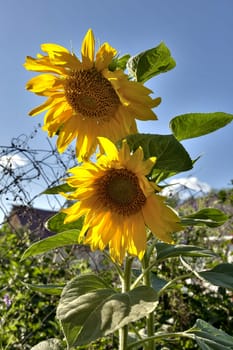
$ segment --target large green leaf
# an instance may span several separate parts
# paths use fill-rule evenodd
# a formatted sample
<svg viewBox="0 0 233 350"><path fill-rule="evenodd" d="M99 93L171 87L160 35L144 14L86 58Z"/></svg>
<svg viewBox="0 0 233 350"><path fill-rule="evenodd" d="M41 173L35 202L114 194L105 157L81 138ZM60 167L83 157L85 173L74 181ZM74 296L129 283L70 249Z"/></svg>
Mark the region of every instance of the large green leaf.
<svg viewBox="0 0 233 350"><path fill-rule="evenodd" d="M157 261L161 261L170 258L182 256L195 257L207 257L216 256L216 254L210 250L196 246L188 245L172 245L165 243L160 242L162 243L156 243L157 259Z"/></svg>
<svg viewBox="0 0 233 350"><path fill-rule="evenodd" d="M189 332L194 334L195 335L195 339L202 350L232 350L233 348L233 337L229 335L223 331L214 327L208 323L200 319L198 319L195 324L193 328L189 330Z"/></svg>
<svg viewBox="0 0 233 350"><path fill-rule="evenodd" d="M84 345L89 343L101 337L105 336L114 332L128 323L133 322L147 315L154 310L157 304L157 294L153 289L145 286L138 287L127 293L119 293L112 289L106 286L104 282L98 277L94 275L89 274L76 277L70 281L64 289L57 309L57 317L61 322L66 338L69 347Z"/></svg>
<svg viewBox="0 0 233 350"><path fill-rule="evenodd" d="M164 73L172 69L176 66L175 60L171 56L170 50L166 46L163 42L156 47L145 51L141 53L130 58L127 63L127 68L130 75L140 82L144 82L153 77L161 73Z"/></svg>
<svg viewBox="0 0 233 350"><path fill-rule="evenodd" d="M233 120L233 115L228 113L220 112L213 113L191 113L177 116L170 121L170 127L174 135L178 140L182 140L187 139L198 137L212 132L218 129L223 127L229 123Z"/></svg>
<svg viewBox="0 0 233 350"><path fill-rule="evenodd" d="M209 282L217 286L223 287L230 290L233 290L233 264L229 263L223 263L214 267L213 269L199 272L199 275Z"/></svg>
<svg viewBox="0 0 233 350"><path fill-rule="evenodd" d="M31 348L31 350L63 350L64 348L64 347L61 341L57 339L53 338L46 340L39 343Z"/></svg>
<svg viewBox="0 0 233 350"><path fill-rule="evenodd" d="M189 170L192 168L192 161L184 147L177 140L173 135L167 135L145 134L136 134L127 136L127 142L129 145L131 150L134 151L141 146L144 152L144 157L147 158L155 156L157 160L154 168L171 172L179 172Z"/></svg>
<svg viewBox="0 0 233 350"><path fill-rule="evenodd" d="M65 224L64 225L64 220L66 216L66 214L62 212L60 212L48 219L48 220L46 223L46 228L52 232L60 233L61 232L75 229L76 230L81 230L81 229L83 225L83 217L82 217L75 221Z"/></svg>
<svg viewBox="0 0 233 350"><path fill-rule="evenodd" d="M33 244L23 253L21 260L23 260L29 257L45 253L54 249L68 245L73 245L78 243L79 230L72 229L74 230L65 231L44 239Z"/></svg>
<svg viewBox="0 0 233 350"><path fill-rule="evenodd" d="M199 226L201 225L205 225L209 227L216 227L220 226L225 223L228 219L229 217L220 210L215 208L204 208L197 212L184 217L181 220L182 225L190 226L195 225Z"/></svg>

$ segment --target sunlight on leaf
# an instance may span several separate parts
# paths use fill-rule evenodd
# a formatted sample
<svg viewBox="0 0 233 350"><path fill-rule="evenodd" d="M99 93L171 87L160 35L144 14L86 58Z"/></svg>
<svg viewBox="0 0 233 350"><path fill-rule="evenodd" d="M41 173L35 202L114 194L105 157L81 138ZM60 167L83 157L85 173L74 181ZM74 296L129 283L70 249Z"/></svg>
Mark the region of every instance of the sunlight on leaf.
<svg viewBox="0 0 233 350"><path fill-rule="evenodd" d="M206 257L217 256L215 253L210 250L196 246L188 245L172 245L165 243L156 243L157 259L157 261L161 261L168 258L183 256L194 257Z"/></svg>
<svg viewBox="0 0 233 350"><path fill-rule="evenodd" d="M134 134L136 135L131 135L126 138L131 150L134 151L139 147L142 147L144 154L145 159L151 157L156 156L157 160L154 169L165 170L171 172L179 172L189 170L192 168L192 161L184 147L179 143L173 135L167 135L145 134ZM153 171L152 174L153 177Z"/></svg>
<svg viewBox="0 0 233 350"><path fill-rule="evenodd" d="M163 42L156 47L145 51L137 55L130 58L127 63L127 68L130 76L134 77L138 82L144 82L161 73L164 73L172 69L176 66L175 60L171 56L170 50L166 46Z"/></svg>
<svg viewBox="0 0 233 350"><path fill-rule="evenodd" d="M41 342L31 348L31 350L63 350L64 348L61 341L57 339L53 338Z"/></svg>
<svg viewBox="0 0 233 350"><path fill-rule="evenodd" d="M222 225L230 218L220 210L215 208L204 208L193 214L191 214L181 218L181 221L182 225L189 226L198 226L205 225L209 227L217 227Z"/></svg>
<svg viewBox="0 0 233 350"><path fill-rule="evenodd" d="M191 113L178 116L174 118L170 121L170 127L175 137L180 141L186 139L195 138L215 131L225 126L233 120L233 115L228 113L220 112L213 113Z"/></svg>
<svg viewBox="0 0 233 350"><path fill-rule="evenodd" d="M61 321L69 347L87 344L101 337L105 336L114 332L128 323L133 322L147 315L154 310L157 304L157 294L152 288L144 286L138 287L127 293L119 293L105 285L97 276L88 274L77 277L70 281L64 289L57 310L57 318Z"/></svg>
<svg viewBox="0 0 233 350"><path fill-rule="evenodd" d="M73 245L78 243L79 230L72 229L74 230L65 231L44 239L33 244L24 252L22 256L21 261L29 257L45 253L54 249L68 245Z"/></svg>

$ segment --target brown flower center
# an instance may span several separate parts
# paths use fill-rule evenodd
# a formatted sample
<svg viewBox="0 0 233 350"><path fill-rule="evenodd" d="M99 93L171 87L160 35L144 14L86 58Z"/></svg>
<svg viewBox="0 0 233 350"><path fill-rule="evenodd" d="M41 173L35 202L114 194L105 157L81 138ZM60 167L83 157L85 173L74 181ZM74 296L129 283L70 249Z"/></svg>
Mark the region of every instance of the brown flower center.
<svg viewBox="0 0 233 350"><path fill-rule="evenodd" d="M97 192L98 199L103 206L112 211L124 216L129 216L138 212L146 202L146 198L139 185L138 179L136 175L130 171L126 169L110 169L101 179L96 180Z"/></svg>
<svg viewBox="0 0 233 350"><path fill-rule="evenodd" d="M119 98L111 84L103 75L94 68L90 68L92 69L86 70L72 71L68 78L65 81L64 85L66 98L69 104L76 113L81 113L84 119L89 118L95 119L97 123L104 120L109 120L119 106L120 102Z"/></svg>

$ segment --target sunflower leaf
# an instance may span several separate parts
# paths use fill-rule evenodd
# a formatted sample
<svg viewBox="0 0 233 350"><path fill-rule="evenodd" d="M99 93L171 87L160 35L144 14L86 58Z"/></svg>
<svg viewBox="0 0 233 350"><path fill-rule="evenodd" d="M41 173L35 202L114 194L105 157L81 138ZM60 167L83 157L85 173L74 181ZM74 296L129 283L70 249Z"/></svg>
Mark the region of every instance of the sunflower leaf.
<svg viewBox="0 0 233 350"><path fill-rule="evenodd" d="M233 115L228 113L220 112L215 112L213 113L191 113L177 116L173 118L170 122L170 127L174 135L179 141L192 138L198 137L215 131L223 127L229 123L233 120Z"/></svg>
<svg viewBox="0 0 233 350"><path fill-rule="evenodd" d="M79 233L80 231L76 229L72 229L74 230L70 230L62 232L44 239L33 244L24 252L21 258L21 260L23 260L29 257L35 256L52 250L61 247L68 245L72 245L77 244L78 240Z"/></svg>
<svg viewBox="0 0 233 350"><path fill-rule="evenodd" d="M195 336L195 340L202 350L229 350L233 349L233 337L229 335L223 331L214 327L208 323L198 318L194 326L186 332L189 333L193 333Z"/></svg>
<svg viewBox="0 0 233 350"><path fill-rule="evenodd" d="M151 288L144 286L136 288L127 293L119 293L108 287L99 277L89 274L76 277L70 281L64 289L57 309L57 317L61 322L66 338L69 347L84 345L89 343L101 337L105 336L114 332L128 323L133 322L145 316L154 310L157 304L157 293Z"/></svg>
<svg viewBox="0 0 233 350"><path fill-rule="evenodd" d="M129 60L130 56L129 54L125 54L124 56L114 58L108 67L109 70L111 71L115 71L116 69L120 69L124 70L126 69L127 61Z"/></svg>
<svg viewBox="0 0 233 350"><path fill-rule="evenodd" d="M61 232L70 230L74 229L75 230L81 230L83 223L83 219L82 217L77 220L70 223L64 224L64 220L66 216L66 214L62 212L59 212L47 220L46 225L45 223L46 228L52 232L60 233Z"/></svg>
<svg viewBox="0 0 233 350"><path fill-rule="evenodd" d="M162 41L157 47L147 50L141 53L130 58L127 63L127 68L129 73L135 80L140 82L144 82L161 73L164 73L172 69L176 66L175 60L171 56L170 50L167 47Z"/></svg>
<svg viewBox="0 0 233 350"><path fill-rule="evenodd" d="M225 223L228 219L229 217L220 210L216 208L204 208L193 214L188 215L182 218L181 221L182 225L189 226L200 226L205 225L209 227L216 227L220 226Z"/></svg>
<svg viewBox="0 0 233 350"><path fill-rule="evenodd" d="M233 291L233 264L231 263L223 263L214 267L213 269L199 272L199 275L212 284L218 286L228 289Z"/></svg>
<svg viewBox="0 0 233 350"><path fill-rule="evenodd" d="M156 243L157 259L157 261L161 261L166 259L168 258L172 258L181 256L196 257L210 257L217 256L215 253L210 250L196 246L188 245L172 245L165 243Z"/></svg>
<svg viewBox="0 0 233 350"><path fill-rule="evenodd" d="M44 294L55 295L60 295L64 287L64 285L49 285L51 284L43 285L38 285L25 283L23 282L24 285L28 288L34 291L39 292Z"/></svg>
<svg viewBox="0 0 233 350"><path fill-rule="evenodd" d="M131 150L134 151L139 147L142 147L144 154L145 159L155 156L157 159L153 170L151 176L156 176L158 173L158 169L161 171L171 173L171 172L175 173L192 169L193 164L191 159L189 155L185 149L173 135L167 135L145 134L135 134L127 136L127 142Z"/></svg>
<svg viewBox="0 0 233 350"><path fill-rule="evenodd" d="M61 194L59 193L63 192L65 193L74 191L75 189L76 188L72 187L66 183L56 186L48 188L40 194L50 194L54 195L55 194Z"/></svg>
<svg viewBox="0 0 233 350"><path fill-rule="evenodd" d="M64 347L61 341L57 339L53 338L46 340L39 343L31 348L31 350L60 350L64 349Z"/></svg>

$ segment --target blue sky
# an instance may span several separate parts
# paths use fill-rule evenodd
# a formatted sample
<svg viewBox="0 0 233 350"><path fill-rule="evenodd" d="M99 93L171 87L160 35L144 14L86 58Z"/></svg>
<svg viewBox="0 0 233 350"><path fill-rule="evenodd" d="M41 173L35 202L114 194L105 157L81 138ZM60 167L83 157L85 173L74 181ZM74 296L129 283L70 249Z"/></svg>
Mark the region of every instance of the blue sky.
<svg viewBox="0 0 233 350"><path fill-rule="evenodd" d="M32 118L27 115L29 110L42 102L40 98L25 90L25 84L34 74L25 70L23 66L26 55L34 56L40 51L40 43L53 42L74 50L78 55L84 34L91 27L94 31L97 43L107 41L122 54L129 53L133 55L157 45L163 40L169 48L178 65L175 69L152 79L146 85L154 91L156 96L162 96L162 103L156 110L159 120L155 122L142 122L138 123L140 131L161 134L170 134L169 122L174 116L190 112L209 112L220 111L233 113L233 0L146 0L142 1L128 0L109 1L105 0L53 0L30 1L26 0L10 0L1 2L0 23L0 45L1 49L0 80L1 139L0 146L8 146L12 138L24 133L29 135L36 125L43 122L43 115ZM192 171L180 174L183 176L193 176L215 188L228 187L233 176L233 122L224 128L203 137L186 141L183 144L193 158L203 155ZM34 147L47 147L46 134L41 131L35 140Z"/></svg>

